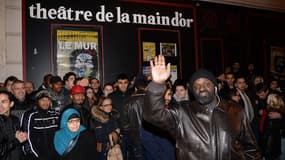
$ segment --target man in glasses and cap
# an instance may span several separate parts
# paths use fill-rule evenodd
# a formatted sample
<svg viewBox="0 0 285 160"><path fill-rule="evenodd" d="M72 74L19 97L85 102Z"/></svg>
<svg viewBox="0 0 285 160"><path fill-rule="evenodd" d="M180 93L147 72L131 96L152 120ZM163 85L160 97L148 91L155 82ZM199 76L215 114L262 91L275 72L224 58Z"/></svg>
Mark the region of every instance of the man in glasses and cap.
<svg viewBox="0 0 285 160"><path fill-rule="evenodd" d="M86 93L85 88L79 85L76 85L72 87L70 96L72 101L72 103L66 106L63 110L64 111L69 108L73 108L77 110L79 112L81 120L81 124L87 128L88 129L90 128L90 124L91 116L90 111L86 108L89 108L88 104L86 101Z"/></svg>

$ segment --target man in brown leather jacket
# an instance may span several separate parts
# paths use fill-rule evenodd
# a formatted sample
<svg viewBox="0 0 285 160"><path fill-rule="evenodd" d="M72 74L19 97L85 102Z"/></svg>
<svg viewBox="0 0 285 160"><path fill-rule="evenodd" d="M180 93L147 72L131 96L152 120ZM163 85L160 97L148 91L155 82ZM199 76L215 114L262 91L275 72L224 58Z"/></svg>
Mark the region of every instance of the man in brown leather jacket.
<svg viewBox="0 0 285 160"><path fill-rule="evenodd" d="M143 108L143 115L144 119L155 125L168 131L173 135L176 140L177 156L177 160L237 160L262 159L248 121L242 112L240 108L234 108L230 106L225 102L220 100L217 93L217 84L216 79L213 74L206 70L200 70L193 74L190 80L190 89L195 98L195 101L191 103L188 101L183 101L174 106L170 107L173 109L164 109L164 104L163 95L165 88L165 81L170 75L170 64L165 65L165 60L163 56L159 55L151 63L152 76L153 80L148 86L145 106Z"/></svg>

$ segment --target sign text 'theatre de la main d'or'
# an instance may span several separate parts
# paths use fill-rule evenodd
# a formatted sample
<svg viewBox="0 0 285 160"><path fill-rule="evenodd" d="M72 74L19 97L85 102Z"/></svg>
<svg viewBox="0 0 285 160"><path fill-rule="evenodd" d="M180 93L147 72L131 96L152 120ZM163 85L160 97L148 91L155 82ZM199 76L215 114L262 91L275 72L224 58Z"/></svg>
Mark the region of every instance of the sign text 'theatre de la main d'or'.
<svg viewBox="0 0 285 160"><path fill-rule="evenodd" d="M29 16L34 19L53 20L79 21L90 21L94 20L98 22L131 23L135 24L156 25L191 28L191 24L193 23L193 18L187 18L183 17L183 13L176 11L174 12L172 17L163 15L160 15L160 12L156 12L148 15L139 13L132 13L132 14L122 11L121 7L116 7L114 13L110 11L106 11L105 5L101 5L99 10L95 14L89 10L75 10L71 8L67 8L64 6L59 6L58 9L52 8L49 9L42 7L40 3L36 3L28 7L29 11Z"/></svg>

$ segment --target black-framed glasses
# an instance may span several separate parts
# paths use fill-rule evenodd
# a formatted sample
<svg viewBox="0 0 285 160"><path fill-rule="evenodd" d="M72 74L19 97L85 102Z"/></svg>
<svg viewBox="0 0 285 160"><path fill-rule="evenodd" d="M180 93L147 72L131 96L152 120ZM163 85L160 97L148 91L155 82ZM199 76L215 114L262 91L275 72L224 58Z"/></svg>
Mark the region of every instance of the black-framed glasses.
<svg viewBox="0 0 285 160"><path fill-rule="evenodd" d="M80 123L80 119L79 118L76 118L68 120L68 123Z"/></svg>

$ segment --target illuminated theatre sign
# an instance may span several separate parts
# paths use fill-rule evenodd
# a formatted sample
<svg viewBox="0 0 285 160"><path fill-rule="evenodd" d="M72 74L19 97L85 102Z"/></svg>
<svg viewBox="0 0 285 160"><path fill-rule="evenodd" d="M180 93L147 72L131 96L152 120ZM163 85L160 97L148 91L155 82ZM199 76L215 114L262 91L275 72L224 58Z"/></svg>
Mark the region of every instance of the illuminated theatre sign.
<svg viewBox="0 0 285 160"><path fill-rule="evenodd" d="M176 11L174 12L172 17L159 14L161 12L156 12L153 14L146 15L146 14L135 13L131 14L123 11L121 7L115 7L115 12L107 11L105 6L101 5L99 11L83 10L77 10L63 6L59 6L58 8L46 8L42 7L40 3L36 3L29 6L29 14L30 18L37 19L53 20L78 21L88 21L103 22L126 23L154 25L170 26L177 27L185 27L190 28L193 22L193 18L187 18L183 17L183 13Z"/></svg>
<svg viewBox="0 0 285 160"><path fill-rule="evenodd" d="M81 77L97 77L98 79L111 82L116 74L120 72L124 72L130 75L142 71L142 67L147 63L142 57L142 43L149 42L154 45L152 56L156 54L160 54L162 44L170 44L175 46L174 56L168 58L171 62L176 63L176 72L180 73L182 66L177 65L181 62L186 65L184 68L195 68L195 57L191 58L189 56L195 56L195 31L194 10L192 6L179 5L172 3L168 3L142 0L138 3L130 2L127 0L83 0L79 1L71 0L52 1L44 0L22 0L23 8L23 39L24 79L33 80L38 86L42 81L44 74L51 73L56 74L62 77L67 72L72 71ZM187 56L181 56L182 51ZM119 63L114 63L119 59Z"/></svg>

